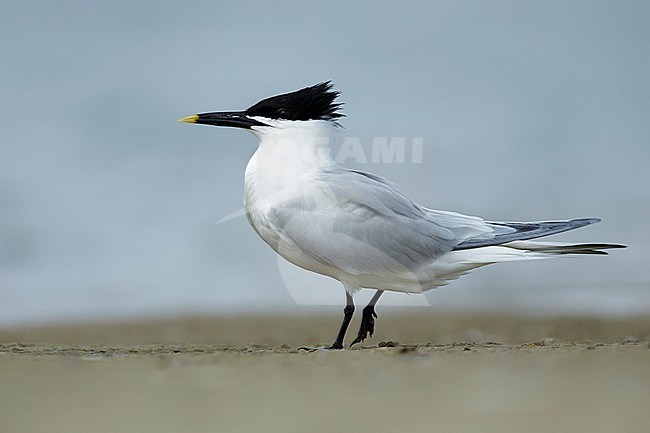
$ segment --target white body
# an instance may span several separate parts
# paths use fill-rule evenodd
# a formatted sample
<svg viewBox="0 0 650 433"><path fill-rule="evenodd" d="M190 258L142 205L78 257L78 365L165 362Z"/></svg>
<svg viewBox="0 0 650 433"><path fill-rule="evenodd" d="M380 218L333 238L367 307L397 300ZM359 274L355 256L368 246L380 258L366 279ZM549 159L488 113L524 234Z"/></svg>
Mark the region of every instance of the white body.
<svg viewBox="0 0 650 433"><path fill-rule="evenodd" d="M272 127L253 127L252 131L260 140L259 148L248 163L245 178L245 209L249 222L266 243L288 261L299 267L340 280L351 294L362 288L418 293L447 283L472 269L495 262L546 258L554 256L544 251L544 246L554 247L560 244L519 241L503 245L452 251L455 246L468 239L490 239L496 235L494 226L479 218L425 208L414 203L394 189L386 180L369 174L346 169L334 162L330 146L336 136L336 126L331 122L319 120L296 122L257 118ZM497 228L507 232L508 228Z"/></svg>

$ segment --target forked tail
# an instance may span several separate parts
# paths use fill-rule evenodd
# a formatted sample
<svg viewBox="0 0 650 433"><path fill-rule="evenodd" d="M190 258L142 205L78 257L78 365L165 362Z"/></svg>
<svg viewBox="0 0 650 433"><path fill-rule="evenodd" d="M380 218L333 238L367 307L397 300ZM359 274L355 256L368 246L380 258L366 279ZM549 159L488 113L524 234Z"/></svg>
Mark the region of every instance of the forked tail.
<svg viewBox="0 0 650 433"><path fill-rule="evenodd" d="M551 242L523 241L515 241L501 245L505 247L532 253L548 255L583 254L607 255L608 253L603 250L612 249L626 248L626 245L614 244L594 243L574 244Z"/></svg>

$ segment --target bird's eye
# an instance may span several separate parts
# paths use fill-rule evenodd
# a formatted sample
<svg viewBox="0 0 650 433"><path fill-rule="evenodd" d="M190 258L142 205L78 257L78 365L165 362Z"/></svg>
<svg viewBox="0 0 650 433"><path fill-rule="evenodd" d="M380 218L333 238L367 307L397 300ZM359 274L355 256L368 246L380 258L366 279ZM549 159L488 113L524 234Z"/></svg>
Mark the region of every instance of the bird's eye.
<svg viewBox="0 0 650 433"><path fill-rule="evenodd" d="M284 119L289 119L290 117L290 111L287 109L279 109L277 113L278 117Z"/></svg>

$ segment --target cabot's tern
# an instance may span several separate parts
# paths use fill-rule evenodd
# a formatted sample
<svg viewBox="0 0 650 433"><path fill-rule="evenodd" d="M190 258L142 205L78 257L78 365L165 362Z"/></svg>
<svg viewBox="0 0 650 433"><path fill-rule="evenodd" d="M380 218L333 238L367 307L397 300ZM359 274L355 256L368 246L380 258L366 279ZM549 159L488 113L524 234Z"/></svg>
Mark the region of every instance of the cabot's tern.
<svg viewBox="0 0 650 433"><path fill-rule="evenodd" d="M531 241L535 239L575 229L599 222L598 218L585 218L562 221L526 222L490 222L478 217L427 208L412 201L384 178L370 173L345 168L334 161L331 149L340 126L338 121L343 115L331 82L324 83L264 99L244 111L203 113L181 118L182 122L216 126L234 127L249 130L259 139L259 147L248 163L245 174L245 211L249 222L261 238L286 260L304 269L334 278L344 284L346 299L343 321L331 349L343 349L344 338L355 309L352 296L362 288L375 289L376 293L363 311L360 329L351 346L373 335L376 315L375 305L385 291L420 293L445 284L474 269L493 263L541 259L578 254L607 254L602 250L625 247L621 245L596 243L574 244Z"/></svg>

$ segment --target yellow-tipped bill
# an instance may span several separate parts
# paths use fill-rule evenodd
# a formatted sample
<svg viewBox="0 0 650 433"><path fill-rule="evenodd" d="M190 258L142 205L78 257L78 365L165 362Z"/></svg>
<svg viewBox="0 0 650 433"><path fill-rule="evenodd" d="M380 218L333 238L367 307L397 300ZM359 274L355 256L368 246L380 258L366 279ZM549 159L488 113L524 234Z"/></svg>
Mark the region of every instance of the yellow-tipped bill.
<svg viewBox="0 0 650 433"><path fill-rule="evenodd" d="M254 126L269 126L247 116L245 112L232 112L220 112L202 113L196 114L179 119L180 122L205 125L231 127L250 129Z"/></svg>
<svg viewBox="0 0 650 433"><path fill-rule="evenodd" d="M187 116L180 119L179 118L179 122L190 123L196 123L197 120L199 116L197 115L199 114L195 114L193 115Z"/></svg>

